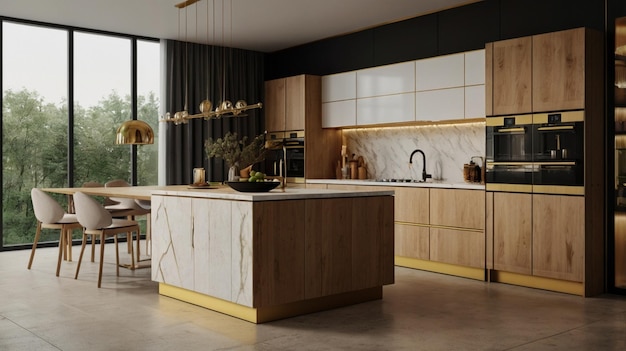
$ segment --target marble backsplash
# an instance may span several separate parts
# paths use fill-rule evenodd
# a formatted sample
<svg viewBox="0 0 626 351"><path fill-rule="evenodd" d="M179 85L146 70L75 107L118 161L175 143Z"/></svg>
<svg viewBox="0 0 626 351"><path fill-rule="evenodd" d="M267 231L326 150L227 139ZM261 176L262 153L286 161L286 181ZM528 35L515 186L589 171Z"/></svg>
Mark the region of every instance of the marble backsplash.
<svg viewBox="0 0 626 351"><path fill-rule="evenodd" d="M355 154L364 158L369 179L395 178L402 178L421 179L423 161L419 153L415 154L412 166L409 166L409 159L412 152L416 149L421 149L426 155L426 170L436 180L441 180L454 183L463 183L463 165L469 162L472 156L485 156L485 123L477 123L400 127L370 128L348 129L343 130L343 137L349 155ZM482 167L479 159L473 160Z"/></svg>

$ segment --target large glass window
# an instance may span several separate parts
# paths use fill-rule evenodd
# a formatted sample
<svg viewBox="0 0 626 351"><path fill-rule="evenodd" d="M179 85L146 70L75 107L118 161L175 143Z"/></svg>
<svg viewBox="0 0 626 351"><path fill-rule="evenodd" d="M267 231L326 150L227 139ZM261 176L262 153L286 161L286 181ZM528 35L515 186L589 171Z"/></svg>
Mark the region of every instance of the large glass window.
<svg viewBox="0 0 626 351"><path fill-rule="evenodd" d="M160 87L160 63L159 58L160 50L160 46L158 42L139 40L137 42L137 84L138 106L138 114L137 119L144 121L150 125L155 132L158 130L159 92L155 87ZM158 159L157 155L158 143L155 135L155 143L151 145L143 145L137 147L137 185L156 185L158 182L157 165L158 167Z"/></svg>
<svg viewBox="0 0 626 351"><path fill-rule="evenodd" d="M2 176L3 183L2 194L3 199L2 248L33 243L36 224L29 191L34 187L56 187L79 186L88 181L104 182L114 179L123 179L131 183L136 179L138 185L157 185L157 144L134 146L114 144L116 128L124 121L135 118L148 122L156 132L158 123L159 63L159 44L157 40L139 39L130 36L105 34L36 23L2 20L2 141L3 153ZM41 242L58 240L58 231L43 232ZM65 207L66 197L52 194Z"/></svg>
<svg viewBox="0 0 626 351"><path fill-rule="evenodd" d="M131 98L131 41L127 38L96 34L76 32L74 36L74 158L74 168L75 182L77 186L90 181L105 183L110 180L121 179L130 182L131 169L130 150L128 146L114 144L116 128L125 120L132 119Z"/></svg>
<svg viewBox="0 0 626 351"><path fill-rule="evenodd" d="M29 190L34 187L60 187L67 186L67 172L68 108L67 104L68 80L68 31L8 22L2 22L2 154L3 158L2 169L2 216L3 220L2 235L2 246L32 242L36 226ZM44 231L41 241L58 240L58 233L51 232L49 238Z"/></svg>

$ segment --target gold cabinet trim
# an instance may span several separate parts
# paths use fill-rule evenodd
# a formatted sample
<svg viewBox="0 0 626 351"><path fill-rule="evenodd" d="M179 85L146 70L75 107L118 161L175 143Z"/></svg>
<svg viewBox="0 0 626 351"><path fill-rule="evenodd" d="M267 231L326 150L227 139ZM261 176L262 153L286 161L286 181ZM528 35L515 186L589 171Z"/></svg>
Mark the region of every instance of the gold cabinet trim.
<svg viewBox="0 0 626 351"><path fill-rule="evenodd" d="M399 256L395 255L395 265L398 266L429 271L439 273L479 280L484 281L486 276L485 269L472 267L462 266L439 262L434 261L422 260L414 258Z"/></svg>
<svg viewBox="0 0 626 351"><path fill-rule="evenodd" d="M505 118L515 118L515 125L531 125L533 122L533 114L528 114L526 115L520 115L489 117L486 118L486 126L504 126L504 122ZM547 120L547 115L546 118Z"/></svg>
<svg viewBox="0 0 626 351"><path fill-rule="evenodd" d="M584 113L583 109L578 111L570 111L554 113L542 113L533 115L533 123L538 124L544 124L548 123L548 115L559 114L561 115L561 122L584 122Z"/></svg>
<svg viewBox="0 0 626 351"><path fill-rule="evenodd" d="M510 284L534 288L560 292L575 295L584 296L584 284L579 282L575 282L543 277L533 276L503 271L491 270L490 273L490 281L494 282Z"/></svg>
<svg viewBox="0 0 626 351"><path fill-rule="evenodd" d="M527 193L531 193L533 189L533 186L528 184L513 184L491 183L487 183L484 188L488 191L493 191L512 192Z"/></svg>
<svg viewBox="0 0 626 351"><path fill-rule="evenodd" d="M547 185L533 185L532 192L535 193L547 194L568 195L584 195L584 186L569 186Z"/></svg>

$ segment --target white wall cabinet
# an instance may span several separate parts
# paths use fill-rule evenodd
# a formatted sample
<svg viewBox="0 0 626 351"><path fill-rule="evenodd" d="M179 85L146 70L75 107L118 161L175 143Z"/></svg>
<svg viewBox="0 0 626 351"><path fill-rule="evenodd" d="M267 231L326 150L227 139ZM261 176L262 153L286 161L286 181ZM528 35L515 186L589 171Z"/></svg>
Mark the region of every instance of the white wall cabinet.
<svg viewBox="0 0 626 351"><path fill-rule="evenodd" d="M416 92L415 107L417 121L437 121L449 119L463 119L465 110L464 99L464 87L443 89Z"/></svg>
<svg viewBox="0 0 626 351"><path fill-rule="evenodd" d="M415 93L407 93L405 94L389 95L385 96L357 99L357 110L356 119L359 126L367 125L414 121L415 115Z"/></svg>
<svg viewBox="0 0 626 351"><path fill-rule="evenodd" d="M485 49L482 50L478 50L467 52L465 54L465 86L476 85L485 85Z"/></svg>
<svg viewBox="0 0 626 351"><path fill-rule="evenodd" d="M466 86L464 89L464 96L465 100L464 103L465 107L464 110L465 110L464 114L465 118L481 118L486 116L485 109L485 86L483 83L482 85Z"/></svg>
<svg viewBox="0 0 626 351"><path fill-rule="evenodd" d="M415 73L416 91L420 91L460 87L464 86L465 75L464 70L464 53L441 56L425 59L415 61Z"/></svg>
<svg viewBox="0 0 626 351"><path fill-rule="evenodd" d="M476 50L463 53L455 54L329 75L322 78L322 128L334 128L427 121L460 120L467 118L485 118L485 50Z"/></svg>
<svg viewBox="0 0 626 351"><path fill-rule="evenodd" d="M338 101L352 99L356 99L356 71L350 71L352 72L347 72L323 76L321 81L322 87L322 103Z"/></svg>
<svg viewBox="0 0 626 351"><path fill-rule="evenodd" d="M356 72L357 92L357 98L363 98L381 96L395 94L406 93L415 91L415 66L414 61L407 62L359 70Z"/></svg>
<svg viewBox="0 0 626 351"><path fill-rule="evenodd" d="M349 100L337 101L322 103L322 128L335 128L347 126L356 126L356 117L357 113L356 110L357 99L351 99Z"/></svg>

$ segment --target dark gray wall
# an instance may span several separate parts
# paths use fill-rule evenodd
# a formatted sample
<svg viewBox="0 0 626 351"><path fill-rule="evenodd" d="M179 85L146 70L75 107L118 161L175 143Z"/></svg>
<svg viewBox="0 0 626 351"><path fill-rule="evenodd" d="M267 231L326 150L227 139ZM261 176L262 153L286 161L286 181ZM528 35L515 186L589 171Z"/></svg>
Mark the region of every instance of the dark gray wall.
<svg viewBox="0 0 626 351"><path fill-rule="evenodd" d="M354 33L324 40L272 53L266 55L265 80L307 73L305 74L323 75L412 60L483 48L486 42L579 27L589 27L604 31L605 15L605 0L486 0L464 6ZM608 0L616 3L615 7L623 7L624 0Z"/></svg>

